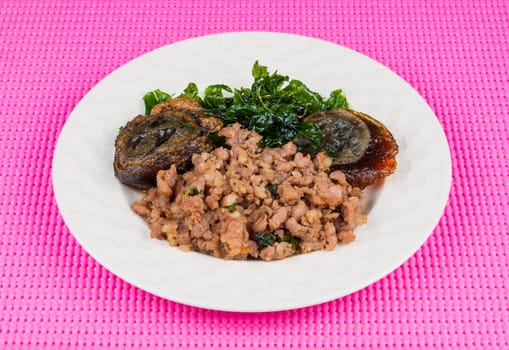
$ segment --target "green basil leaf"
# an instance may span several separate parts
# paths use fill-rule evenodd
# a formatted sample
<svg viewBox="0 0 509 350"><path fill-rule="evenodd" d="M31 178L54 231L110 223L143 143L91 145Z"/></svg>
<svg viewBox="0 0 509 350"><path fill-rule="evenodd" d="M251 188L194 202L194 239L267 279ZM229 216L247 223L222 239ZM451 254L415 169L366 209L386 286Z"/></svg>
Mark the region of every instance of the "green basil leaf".
<svg viewBox="0 0 509 350"><path fill-rule="evenodd" d="M291 80L287 86L283 91L285 98L291 100L295 104L299 104L305 108L306 114L311 114L322 109L323 109L323 99L319 93L311 91L305 84L298 80Z"/></svg>
<svg viewBox="0 0 509 350"><path fill-rule="evenodd" d="M166 100L171 99L171 95L160 90L161 89L156 89L156 90L146 93L143 98L145 105L145 115L149 115L153 107L157 104Z"/></svg>
<svg viewBox="0 0 509 350"><path fill-rule="evenodd" d="M341 89L336 89L338 90L335 90L330 93L330 97L325 101L325 109L329 110L341 108L345 109L349 108L347 100Z"/></svg>
<svg viewBox="0 0 509 350"><path fill-rule="evenodd" d="M252 75L255 80L266 77L268 77L268 70L266 66L263 66L259 64L258 60L253 64L252 71Z"/></svg>
<svg viewBox="0 0 509 350"><path fill-rule="evenodd" d="M199 96L199 92L198 88L196 84L192 82L190 82L184 90L179 96L180 97L187 97L195 100L200 103L201 101L200 97Z"/></svg>
<svg viewBox="0 0 509 350"><path fill-rule="evenodd" d="M226 110L227 106L231 104L232 98L225 98L223 91L232 92L232 90L229 86L222 84L217 84L215 85L211 85L206 88L204 92L203 102L202 103L205 108L215 110L219 112Z"/></svg>

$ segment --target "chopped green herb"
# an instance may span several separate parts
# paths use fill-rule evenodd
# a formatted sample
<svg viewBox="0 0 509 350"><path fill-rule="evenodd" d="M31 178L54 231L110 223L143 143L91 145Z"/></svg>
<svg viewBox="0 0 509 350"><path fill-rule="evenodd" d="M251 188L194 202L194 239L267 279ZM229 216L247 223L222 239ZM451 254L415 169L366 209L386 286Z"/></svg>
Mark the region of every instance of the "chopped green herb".
<svg viewBox="0 0 509 350"><path fill-rule="evenodd" d="M183 129L185 129L193 131L196 129L194 126L188 123L184 123L181 125Z"/></svg>
<svg viewBox="0 0 509 350"><path fill-rule="evenodd" d="M328 148L327 147L325 151L327 155L327 156L332 159L333 162L337 160L338 158L338 157L337 153L332 150L333 149Z"/></svg>
<svg viewBox="0 0 509 350"><path fill-rule="evenodd" d="M297 250L298 246L299 240L298 238L294 237L287 233L284 234L282 238L276 234L272 232L267 232L259 232L255 234L255 240L260 250L273 244L277 242L286 242L291 244L293 250Z"/></svg>
<svg viewBox="0 0 509 350"><path fill-rule="evenodd" d="M171 95L160 90L161 89L156 89L156 90L146 93L143 98L145 105L145 115L149 115L153 107L157 104L166 100L171 99Z"/></svg>
<svg viewBox="0 0 509 350"><path fill-rule="evenodd" d="M200 192L195 186L191 187L185 191L183 196L184 198L190 195L193 196L199 194Z"/></svg>
<svg viewBox="0 0 509 350"><path fill-rule="evenodd" d="M273 244L278 241L279 237L274 233L270 232L257 232L255 235L255 240L260 250L272 245Z"/></svg>
<svg viewBox="0 0 509 350"><path fill-rule="evenodd" d="M229 212L233 212L236 208L236 205L234 204L230 205L227 207L227 208Z"/></svg>
<svg viewBox="0 0 509 350"><path fill-rule="evenodd" d="M284 234L283 239L282 237L281 242L286 242L291 244L292 248L292 249L296 250L298 246L299 241L298 238L292 236L288 234Z"/></svg>
<svg viewBox="0 0 509 350"><path fill-rule="evenodd" d="M118 130L119 133L123 131L124 127L125 126L120 126Z"/></svg>
<svg viewBox="0 0 509 350"><path fill-rule="evenodd" d="M270 184L266 186L267 190L272 194L272 196L276 197L278 194L278 184Z"/></svg>
<svg viewBox="0 0 509 350"><path fill-rule="evenodd" d="M219 147L223 147L228 149L232 148L227 144L226 145L226 140L225 136L219 135L218 132L212 132L207 135L207 138L212 141L215 146Z"/></svg>

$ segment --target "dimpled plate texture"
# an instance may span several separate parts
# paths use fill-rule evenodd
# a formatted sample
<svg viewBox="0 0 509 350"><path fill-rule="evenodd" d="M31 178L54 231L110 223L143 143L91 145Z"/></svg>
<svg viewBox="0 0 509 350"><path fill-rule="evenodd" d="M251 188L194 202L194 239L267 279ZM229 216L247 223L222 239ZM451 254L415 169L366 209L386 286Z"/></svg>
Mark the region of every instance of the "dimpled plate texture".
<svg viewBox="0 0 509 350"><path fill-rule="evenodd" d="M418 94L398 76L380 64L352 50L324 41L288 34L245 32L207 36L183 41L158 49L133 60L115 71L95 86L77 105L62 130L55 151L53 166L54 191L61 214L73 235L96 260L119 277L147 291L174 301L205 308L234 311L269 311L296 308L328 301L356 291L378 280L407 260L429 236L442 213L449 191L451 176L450 156L444 134L432 111ZM167 242L150 239L147 225L130 210L130 203L140 195L120 184L113 174L112 163L115 138L119 127L143 110L141 98L145 92L157 88L174 93L181 91L189 81L196 82L201 91L207 84L222 83L237 87L249 85L251 66L256 59L269 68L303 81L324 95L338 87L343 88L352 108L370 114L384 123L393 133L400 147L398 171L386 181L382 188L368 197L372 202L368 224L356 229L357 240L350 245L337 247L333 252L317 252L268 263L256 261L225 261L193 252L185 253L169 246Z"/></svg>

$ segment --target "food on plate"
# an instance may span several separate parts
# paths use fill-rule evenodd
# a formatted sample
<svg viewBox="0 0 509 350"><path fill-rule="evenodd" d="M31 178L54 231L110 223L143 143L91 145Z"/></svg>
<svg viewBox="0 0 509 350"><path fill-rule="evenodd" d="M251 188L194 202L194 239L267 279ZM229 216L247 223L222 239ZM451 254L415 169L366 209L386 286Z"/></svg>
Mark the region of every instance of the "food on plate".
<svg viewBox="0 0 509 350"><path fill-rule="evenodd" d="M396 156L398 152L398 145L390 132L383 124L366 114L351 110L343 109L319 111L305 118L306 122L312 122L320 128L324 134L318 150L308 140L300 138L295 141L305 153L315 155L319 149L325 149L335 156L331 169L340 170L344 172L350 184L362 188L372 184L393 173L396 169Z"/></svg>
<svg viewBox="0 0 509 350"><path fill-rule="evenodd" d="M262 137L256 132L241 128L237 122L222 129L219 134L224 137L228 148L222 147L192 156L193 169L180 175L174 165L157 173L157 186L149 189L132 207L149 225L152 237L168 240L171 245L212 255L219 258L242 260L253 258L265 260L278 260L295 254L321 250L331 250L341 243L346 244L354 239L353 228L366 222L366 216L360 212L360 204L363 194L361 190L350 185L341 171L328 171L333 161L322 151L313 158L297 151L297 146L291 142L277 148L259 148Z"/></svg>
<svg viewBox="0 0 509 350"><path fill-rule="evenodd" d="M211 132L219 130L223 123L217 118L206 117L198 103L188 98L175 98L161 103L154 109L149 116L140 115L127 123L118 134L115 144L114 170L116 175L122 183L141 189L148 189L155 184L156 175L159 170L168 168L173 164L181 171L189 170L191 163L192 154L212 150L212 141L206 136Z"/></svg>
<svg viewBox="0 0 509 350"><path fill-rule="evenodd" d="M252 68L253 83L250 88L232 88L223 84L209 85L200 97L197 85L191 82L177 98L158 89L144 95L145 116L141 115L128 122L120 131L115 143L114 172L122 183L145 191L142 198L133 204L132 209L148 223L153 238L167 239L172 246L201 252L225 259L251 259L274 260L317 250L332 250L336 245L350 243L355 237L353 229L367 220L360 210L364 188L395 172L398 147L391 133L382 123L367 115L350 109L341 89L333 90L327 100L300 81L275 73L269 74L267 68L255 62Z"/></svg>

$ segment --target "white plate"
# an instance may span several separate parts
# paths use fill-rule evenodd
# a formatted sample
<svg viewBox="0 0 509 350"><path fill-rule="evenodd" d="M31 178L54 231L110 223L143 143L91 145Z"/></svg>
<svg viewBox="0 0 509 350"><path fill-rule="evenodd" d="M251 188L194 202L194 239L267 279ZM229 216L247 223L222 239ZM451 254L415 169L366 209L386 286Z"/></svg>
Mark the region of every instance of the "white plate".
<svg viewBox="0 0 509 350"><path fill-rule="evenodd" d="M411 86L387 68L362 54L328 42L289 34L254 32L242 32L206 36L179 42L142 55L113 72L94 87L79 103L69 117L59 137L53 160L53 182L56 199L62 216L73 235L88 253L107 269L124 280L146 291L177 302L205 308L234 311L274 311L308 306L332 300L364 288L385 276L411 257L432 232L441 215L448 197L451 179L451 167L449 150L443 131L432 110ZM113 172L114 141L119 127L144 110L142 97L145 92L158 88L178 94L192 80L202 89L209 84L224 83L234 87L247 86L251 83L250 69L255 59L269 68L303 81L312 89L326 95L333 89L343 88L352 108L370 114L384 123L392 132L400 147L397 172L387 179L372 201L367 224L356 230L357 240L350 245L337 247L333 252L317 252L268 263L257 261L225 261L193 252L185 253L163 242L149 238L149 230L145 223L131 211L130 204L140 195L120 184Z"/></svg>

